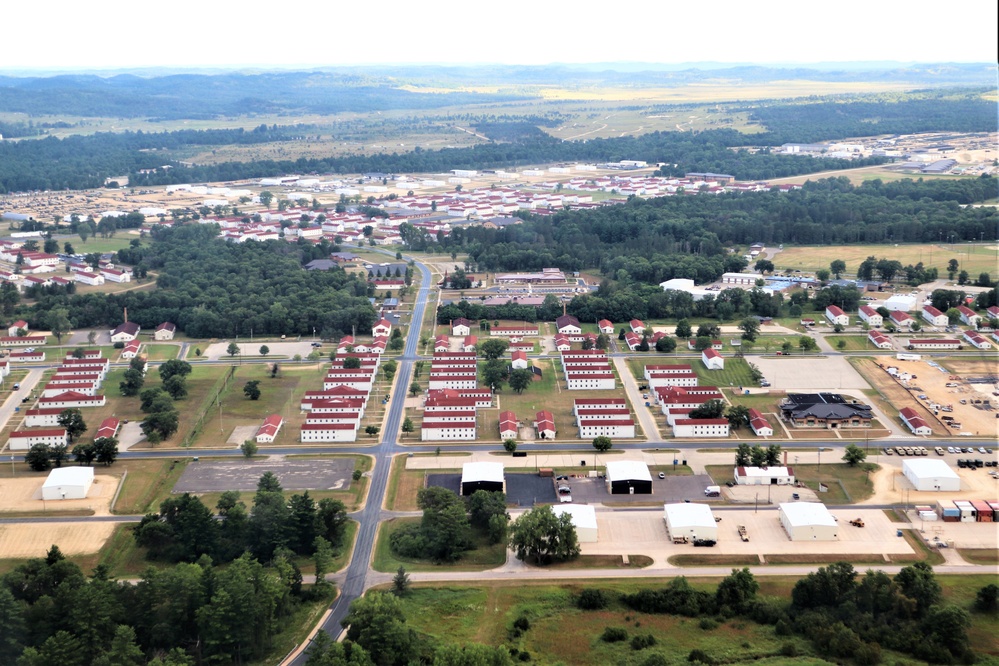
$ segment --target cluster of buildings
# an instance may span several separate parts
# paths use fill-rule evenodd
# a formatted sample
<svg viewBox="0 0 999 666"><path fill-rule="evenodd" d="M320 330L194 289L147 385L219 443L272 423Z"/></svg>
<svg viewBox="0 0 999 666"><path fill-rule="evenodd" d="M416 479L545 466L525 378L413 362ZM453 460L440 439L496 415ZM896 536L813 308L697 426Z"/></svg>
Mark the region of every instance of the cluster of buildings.
<svg viewBox="0 0 999 666"><path fill-rule="evenodd" d="M674 364L670 365L645 365L643 376L673 431L674 437L729 437L730 425L726 418L691 418L690 414L696 409L713 400L725 401L723 395L716 386L700 386L698 377L689 364ZM772 428L768 434L773 435Z"/></svg>
<svg viewBox="0 0 999 666"><path fill-rule="evenodd" d="M478 387L477 355L473 352L459 352L439 351L432 357L429 378L429 389L424 403L421 427L421 441L474 440L477 435L477 409L490 407L492 403L492 389Z"/></svg>
<svg viewBox="0 0 999 666"><path fill-rule="evenodd" d="M635 423L625 399L621 398L593 398L591 399L575 399L573 405L573 412L579 432L579 439L589 440L601 435L613 439L635 437Z"/></svg>
<svg viewBox="0 0 999 666"><path fill-rule="evenodd" d="M591 349L589 350L570 350L561 352L561 359L566 383L569 390L612 390L616 388L616 380L606 353L601 350Z"/></svg>
<svg viewBox="0 0 999 666"><path fill-rule="evenodd" d="M100 350L86 350L81 357L67 356L42 388L41 396L35 407L25 411L22 429L11 432L8 443L10 450L27 450L37 444L56 446L66 445L68 441L67 430L59 424L59 415L66 409L100 407L106 405L106 397L98 392L109 369L109 360L102 357ZM118 419L110 418L102 422L96 437L114 437L119 427Z"/></svg>

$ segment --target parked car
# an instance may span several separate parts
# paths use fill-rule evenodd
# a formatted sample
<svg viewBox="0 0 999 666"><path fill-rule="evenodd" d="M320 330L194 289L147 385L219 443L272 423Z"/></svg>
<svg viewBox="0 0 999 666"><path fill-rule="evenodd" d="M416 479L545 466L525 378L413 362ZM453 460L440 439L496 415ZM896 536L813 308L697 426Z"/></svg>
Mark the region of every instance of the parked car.
<svg viewBox="0 0 999 666"><path fill-rule="evenodd" d="M947 448L947 452L952 454L955 453L955 448L951 446L948 446Z"/></svg>
<svg viewBox="0 0 999 666"><path fill-rule="evenodd" d="M15 383L13 386L13 390L18 390L20 389L20 385L19 383Z"/></svg>
<svg viewBox="0 0 999 666"><path fill-rule="evenodd" d="M665 475L666 476L664 472L659 472L658 474L658 478L661 479L665 479Z"/></svg>

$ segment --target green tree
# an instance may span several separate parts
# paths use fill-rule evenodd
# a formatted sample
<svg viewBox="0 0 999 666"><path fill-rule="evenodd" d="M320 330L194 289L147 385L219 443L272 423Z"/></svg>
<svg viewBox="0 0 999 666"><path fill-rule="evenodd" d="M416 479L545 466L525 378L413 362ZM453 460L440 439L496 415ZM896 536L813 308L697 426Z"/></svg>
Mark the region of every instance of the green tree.
<svg viewBox="0 0 999 666"><path fill-rule="evenodd" d="M79 464L88 466L93 462L96 457L96 453L93 444L82 443L74 446L72 451L75 461Z"/></svg>
<svg viewBox="0 0 999 666"><path fill-rule="evenodd" d="M93 662L93 666L143 666L146 662L144 652L137 646L135 630L131 626L125 625L118 625L112 639L110 648L107 653L96 658Z"/></svg>
<svg viewBox="0 0 999 666"><path fill-rule="evenodd" d="M266 208L268 208L274 199L274 193L265 190L260 193L259 196L260 203Z"/></svg>
<svg viewBox="0 0 999 666"><path fill-rule="evenodd" d="M573 559L579 555L580 551L576 531L568 514L562 514L556 517L550 505L543 505L523 514L510 525L510 542L518 559L533 561L540 565Z"/></svg>
<svg viewBox="0 0 999 666"><path fill-rule="evenodd" d="M240 348L238 344L232 341L227 347L226 351L230 358L234 357L240 353Z"/></svg>
<svg viewBox="0 0 999 666"><path fill-rule="evenodd" d="M965 285L969 283L970 276L968 270L961 270L958 275L958 285Z"/></svg>
<svg viewBox="0 0 999 666"><path fill-rule="evenodd" d="M24 644L27 637L24 616L24 609L11 593L6 586L0 586L0 663L14 664L24 648Z"/></svg>
<svg viewBox="0 0 999 666"><path fill-rule="evenodd" d="M49 311L47 318L47 324L52 334L56 336L59 344L61 344L61 340L63 336L72 326L69 319L69 311L65 308L55 308Z"/></svg>
<svg viewBox="0 0 999 666"><path fill-rule="evenodd" d="M489 360L498 359L504 355L509 346L509 342L501 338L489 338L477 344L477 350L480 356Z"/></svg>
<svg viewBox="0 0 999 666"><path fill-rule="evenodd" d="M734 405L729 407L725 415L732 429L739 429L748 423L749 415L749 408L743 405Z"/></svg>
<svg viewBox="0 0 999 666"><path fill-rule="evenodd" d="M957 273L959 266L959 262L953 258L948 261L947 267L948 279L952 281Z"/></svg>
<svg viewBox="0 0 999 666"><path fill-rule="evenodd" d="M511 438L503 440L503 446L504 450L510 453L514 453L517 448L517 441Z"/></svg>
<svg viewBox="0 0 999 666"><path fill-rule="evenodd" d="M747 317L739 324L739 328L743 331L741 338L748 341L752 342L756 340L759 332L760 326L759 320L753 317Z"/></svg>
<svg viewBox="0 0 999 666"><path fill-rule="evenodd" d="M680 319L677 324L674 333L677 338L686 339L692 336L692 329L688 319Z"/></svg>
<svg viewBox="0 0 999 666"><path fill-rule="evenodd" d="M511 371L509 378L509 385L515 392L519 394L529 387L533 381L533 374L530 370L517 368Z"/></svg>
<svg viewBox="0 0 999 666"><path fill-rule="evenodd" d="M814 338L807 336L800 336L798 342L798 346L803 352L817 349L817 344Z"/></svg>
<svg viewBox="0 0 999 666"><path fill-rule="evenodd" d="M47 471L51 469L52 465L50 458L50 448L45 444L39 443L32 446L25 455L25 461L33 471L39 472L43 471Z"/></svg>
<svg viewBox="0 0 999 666"><path fill-rule="evenodd" d="M836 259L838 260L833 260L830 264L830 270L835 276L837 280L841 278L846 269L846 263L842 260Z"/></svg>
<svg viewBox="0 0 999 666"><path fill-rule="evenodd" d="M361 359L358 357L346 357L343 361L343 369L357 369L361 368Z"/></svg>
<svg viewBox="0 0 999 666"><path fill-rule="evenodd" d="M845 461L851 468L864 461L868 455L863 448L851 443L846 446L845 453L841 460Z"/></svg>
<svg viewBox="0 0 999 666"><path fill-rule="evenodd" d="M243 392L246 397L254 401L260 399L261 391L259 387L259 380L251 380L246 382L243 388Z"/></svg>
<svg viewBox="0 0 999 666"><path fill-rule="evenodd" d="M269 354L270 350L268 346L266 345L262 345L259 349L259 353L260 355L265 357Z"/></svg>
<svg viewBox="0 0 999 666"><path fill-rule="evenodd" d="M408 594L410 587L410 579L404 567L400 565L392 581L392 587L393 593L397 596L405 596Z"/></svg>
<svg viewBox="0 0 999 666"><path fill-rule="evenodd" d="M500 390L507 377L507 372L508 366L503 360L498 358L489 360L486 362L482 369L483 382L495 391Z"/></svg>
<svg viewBox="0 0 999 666"><path fill-rule="evenodd" d="M731 574L722 580L716 589L716 601L719 607L728 607L737 612L742 612L749 608L754 600L759 589L759 584L748 568L744 568L740 570L733 569Z"/></svg>
<svg viewBox="0 0 999 666"><path fill-rule="evenodd" d="M418 395L422 390L421 386L417 381L413 381L409 387L409 391L410 395L414 397Z"/></svg>
<svg viewBox="0 0 999 666"><path fill-rule="evenodd" d="M942 597L942 592L940 584L935 578L932 566L924 562L917 562L900 570L893 579L903 594L916 602L918 615L923 616L927 614L930 608L938 603Z"/></svg>
<svg viewBox="0 0 999 666"><path fill-rule="evenodd" d="M820 282L825 283L829 281L830 275L830 271L826 269L818 269L816 272L816 277Z"/></svg>
<svg viewBox="0 0 999 666"><path fill-rule="evenodd" d="M769 273L774 273L775 267L772 261L765 259L760 259L755 262L754 269L757 271L764 274Z"/></svg>
<svg viewBox="0 0 999 666"><path fill-rule="evenodd" d="M176 409L167 411L158 411L150 413L143 422L141 426L142 431L151 442L156 443L169 438L176 433L179 427L179 414Z"/></svg>
<svg viewBox="0 0 999 666"><path fill-rule="evenodd" d="M371 425L365 426L365 433L370 436L373 437L377 436L380 430L380 426Z"/></svg>
<svg viewBox="0 0 999 666"><path fill-rule="evenodd" d="M370 656L361 646L349 640L342 643L335 641L324 631L320 631L316 635L306 652L307 657L306 666L373 666Z"/></svg>
<svg viewBox="0 0 999 666"><path fill-rule="evenodd" d="M118 447L119 443L116 438L108 437L101 437L95 439L92 445L92 449L97 463L107 466L112 465L116 460L119 453Z"/></svg>
<svg viewBox="0 0 999 666"><path fill-rule="evenodd" d="M604 453L608 451L612 448L613 444L612 440L606 436L599 436L594 438L592 442L593 447L600 453Z"/></svg>
<svg viewBox="0 0 999 666"><path fill-rule="evenodd" d="M704 403L690 412L689 418L698 419L712 419L721 418L725 409L725 404L722 400L714 399Z"/></svg>
<svg viewBox="0 0 999 666"><path fill-rule="evenodd" d="M81 641L68 632L60 630L46 639L38 649L31 647L25 649L23 655L17 661L18 665L31 666L84 666L87 660L85 650Z"/></svg>
<svg viewBox="0 0 999 666"><path fill-rule="evenodd" d="M185 377L182 375L173 375L163 382L163 387L168 394L175 400L180 400L186 398L188 394Z"/></svg>
<svg viewBox="0 0 999 666"><path fill-rule="evenodd" d="M737 447L735 459L735 467L745 467L751 465L751 446L747 443L740 443Z"/></svg>
<svg viewBox="0 0 999 666"><path fill-rule="evenodd" d="M190 363L177 359L171 359L161 364L158 369L159 376L163 382L173 376L180 376L185 377L192 372L192 367Z"/></svg>
<svg viewBox="0 0 999 666"><path fill-rule="evenodd" d="M415 426L411 418L406 417L403 422L401 427L401 431L406 434L409 434L415 431Z"/></svg>
<svg viewBox="0 0 999 666"><path fill-rule="evenodd" d="M675 351L677 346L676 340L668 336L662 336L656 341L655 346L656 351L660 353L671 353Z"/></svg>
<svg viewBox="0 0 999 666"><path fill-rule="evenodd" d="M252 458L258 451L258 446L255 440L251 439L247 439L240 445L240 449L245 458Z"/></svg>
<svg viewBox="0 0 999 666"><path fill-rule="evenodd" d="M398 598L394 595L381 592L371 592L353 602L348 613L340 623L347 629L346 638L364 648L370 655L373 662L379 665L406 664L412 659L419 641L415 631L406 626L405 614Z"/></svg>
<svg viewBox="0 0 999 666"><path fill-rule="evenodd" d="M66 429L70 444L74 441L87 430L87 426L84 420L80 409L74 408L69 408L60 412L57 418L58 424Z"/></svg>
<svg viewBox="0 0 999 666"><path fill-rule="evenodd" d="M130 368L123 373L123 379L119 384L119 389L122 396L131 397L138 395L144 384L144 377L141 371Z"/></svg>

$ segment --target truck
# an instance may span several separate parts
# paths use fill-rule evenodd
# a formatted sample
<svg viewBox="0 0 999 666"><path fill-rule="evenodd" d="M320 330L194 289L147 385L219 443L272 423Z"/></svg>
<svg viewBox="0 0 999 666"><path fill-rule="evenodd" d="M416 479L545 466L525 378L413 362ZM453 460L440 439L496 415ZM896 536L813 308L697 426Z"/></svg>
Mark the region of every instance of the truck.
<svg viewBox="0 0 999 666"><path fill-rule="evenodd" d="M714 485L705 487L704 494L707 497L720 497L721 493L720 486Z"/></svg>
<svg viewBox="0 0 999 666"><path fill-rule="evenodd" d="M861 528L865 526L863 519L859 518L859 517L849 521L850 524L856 527L861 527Z"/></svg>
<svg viewBox="0 0 999 666"><path fill-rule="evenodd" d="M572 503L571 489L569 485L565 483L557 483L557 492L558 498L560 503Z"/></svg>
<svg viewBox="0 0 999 666"><path fill-rule="evenodd" d="M746 527L743 525L738 525L738 532L740 539L744 542L748 542L749 539Z"/></svg>

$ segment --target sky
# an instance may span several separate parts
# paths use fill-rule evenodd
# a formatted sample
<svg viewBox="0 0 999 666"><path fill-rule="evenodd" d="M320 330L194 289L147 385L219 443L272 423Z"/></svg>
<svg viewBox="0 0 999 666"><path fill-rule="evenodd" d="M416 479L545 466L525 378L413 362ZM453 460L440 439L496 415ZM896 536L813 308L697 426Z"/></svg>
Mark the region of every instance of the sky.
<svg viewBox="0 0 999 666"><path fill-rule="evenodd" d="M74 0L4 3L0 71L152 68L287 67L383 64L524 64L611 62L679 63L704 61L770 64L857 61L940 62L996 62L999 15L996 0L965 0L944 4L922 0L842 0L818 3L784 0L689 2L634 0L627 2L524 0L432 0L298 0L286 3L221 0L168 0L164 2L90 3Z"/></svg>

